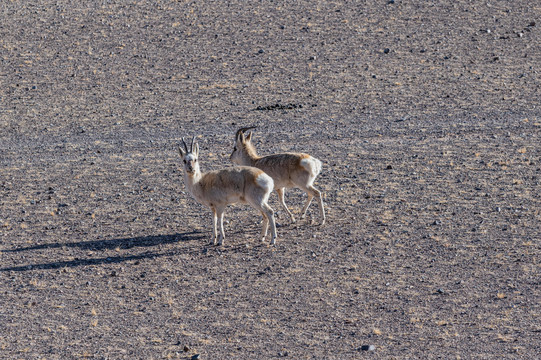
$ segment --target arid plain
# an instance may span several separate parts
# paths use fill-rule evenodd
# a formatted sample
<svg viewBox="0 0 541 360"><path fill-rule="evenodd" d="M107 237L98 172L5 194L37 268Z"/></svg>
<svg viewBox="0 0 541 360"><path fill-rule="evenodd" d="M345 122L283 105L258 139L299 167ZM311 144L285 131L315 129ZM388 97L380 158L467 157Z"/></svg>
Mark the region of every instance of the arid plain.
<svg viewBox="0 0 541 360"><path fill-rule="evenodd" d="M541 6L532 1L256 1L252 2L103 0L88 5L68 0L2 1L0 15L0 359L414 359L535 359L541 352L541 279L540 275L541 79ZM260 216L244 204L230 207L226 213L226 243L223 247L210 246L211 214L185 191L177 146L182 136L198 136L203 171L228 166L236 128L257 124L254 143L261 155L291 150L309 153L323 162L323 171L314 184L323 191L328 221L320 228L316 203L310 208L310 218L291 225L273 193L270 204L277 211L278 239L275 248L259 241ZM300 190L288 190L285 200L297 217L306 197Z"/></svg>

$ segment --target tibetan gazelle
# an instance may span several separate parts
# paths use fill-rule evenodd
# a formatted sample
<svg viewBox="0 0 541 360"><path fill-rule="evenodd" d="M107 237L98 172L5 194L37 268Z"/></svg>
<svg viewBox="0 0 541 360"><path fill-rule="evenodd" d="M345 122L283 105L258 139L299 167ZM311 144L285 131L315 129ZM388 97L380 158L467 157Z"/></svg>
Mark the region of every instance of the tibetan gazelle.
<svg viewBox="0 0 541 360"><path fill-rule="evenodd" d="M222 245L225 237L223 226L223 214L227 205L240 202L249 204L263 215L263 225L261 237L264 242L270 222L272 237L270 244L274 245L277 237L273 210L267 202L274 185L272 178L259 169L245 166L239 167L231 167L219 170L202 173L198 162L199 148L197 142L194 149L195 137L193 137L189 151L184 139L181 140L184 148L178 147L184 167L184 178L187 189L198 202L209 207L213 214L213 237L210 243ZM219 217L220 234L218 240L217 225Z"/></svg>
<svg viewBox="0 0 541 360"><path fill-rule="evenodd" d="M258 156L254 146L251 141L252 137L252 131L245 136L244 132L255 127L240 128L236 134L235 145L232 153L229 159L235 164L259 168L272 177L274 181L274 188L278 195L281 204L294 223L295 219L287 207L284 200L284 194L285 188L299 188L306 192L308 198L302 210L302 219L306 216L307 210L313 198L317 197L321 218L321 225L325 224L325 214L322 197L320 191L313 186L313 182L320 172L322 167L321 161L307 154L301 153L283 153L264 156Z"/></svg>

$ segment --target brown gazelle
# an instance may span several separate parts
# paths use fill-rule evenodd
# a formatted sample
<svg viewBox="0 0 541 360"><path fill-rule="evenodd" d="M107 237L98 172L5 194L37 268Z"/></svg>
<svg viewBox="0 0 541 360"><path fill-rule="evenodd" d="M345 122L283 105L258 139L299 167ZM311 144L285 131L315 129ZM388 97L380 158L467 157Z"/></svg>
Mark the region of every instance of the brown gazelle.
<svg viewBox="0 0 541 360"><path fill-rule="evenodd" d="M251 141L252 137L252 131L245 136L244 132L255 127L253 127L242 128L237 131L234 148L230 158L232 162L239 165L252 166L262 170L273 178L274 182L274 188L277 192L280 203L291 218L294 223L295 219L287 207L284 200L284 194L285 188L291 188L296 187L304 190L307 194L308 198L302 210L302 219L306 216L307 210L313 198L317 197L321 218L321 225L325 224L325 213L321 193L313 186L313 182L320 172L322 167L321 161L307 154L301 153L283 153L259 157Z"/></svg>
<svg viewBox="0 0 541 360"><path fill-rule="evenodd" d="M269 223L272 235L271 244L274 245L277 237L273 210L268 204L268 199L273 189L273 181L271 177L259 169L245 166L239 167L231 167L220 170L201 173L198 160L199 148L197 142L194 149L195 137L193 137L189 151L183 137L182 142L184 149L179 146L180 155L184 165L184 178L187 189L198 202L204 205L209 206L213 214L213 236L210 243L216 244L218 236L217 231L217 223L219 218L220 233L218 244L222 246L225 236L223 226L223 214L227 205L240 202L249 204L263 215L263 226L261 236L263 242L267 234Z"/></svg>

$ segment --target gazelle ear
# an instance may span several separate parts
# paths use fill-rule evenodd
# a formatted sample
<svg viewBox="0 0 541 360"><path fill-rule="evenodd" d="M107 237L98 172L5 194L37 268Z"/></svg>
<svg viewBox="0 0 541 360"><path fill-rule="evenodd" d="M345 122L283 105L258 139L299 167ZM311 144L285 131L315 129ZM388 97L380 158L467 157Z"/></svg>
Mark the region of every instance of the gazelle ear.
<svg viewBox="0 0 541 360"><path fill-rule="evenodd" d="M198 143L195 143L194 149L193 152L194 153L197 158L199 154L199 147Z"/></svg>
<svg viewBox="0 0 541 360"><path fill-rule="evenodd" d="M184 158L186 154L186 152L182 149L180 145L178 145L178 148L181 158Z"/></svg>
<svg viewBox="0 0 541 360"><path fill-rule="evenodd" d="M237 135L237 142L241 144L245 142L245 137L244 132L243 134L242 132Z"/></svg>
<svg viewBox="0 0 541 360"><path fill-rule="evenodd" d="M252 135L252 131L250 131L246 137L246 141L251 141Z"/></svg>

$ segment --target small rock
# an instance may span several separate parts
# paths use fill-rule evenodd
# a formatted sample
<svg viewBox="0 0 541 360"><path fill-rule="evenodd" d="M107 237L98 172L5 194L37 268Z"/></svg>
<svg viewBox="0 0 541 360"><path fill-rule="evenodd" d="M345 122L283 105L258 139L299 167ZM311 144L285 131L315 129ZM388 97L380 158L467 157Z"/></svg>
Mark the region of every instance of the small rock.
<svg viewBox="0 0 541 360"><path fill-rule="evenodd" d="M373 345L362 345L360 349L362 351L375 351L375 346Z"/></svg>
<svg viewBox="0 0 541 360"><path fill-rule="evenodd" d="M183 351L186 352L190 351L190 348L188 346L184 346Z"/></svg>
<svg viewBox="0 0 541 360"><path fill-rule="evenodd" d="M391 51L390 50L389 48L385 48L384 51L385 54L387 54Z"/></svg>
<svg viewBox="0 0 541 360"><path fill-rule="evenodd" d="M444 290L440 288L440 289L437 290L437 293L442 294L446 293L445 292Z"/></svg>
<svg viewBox="0 0 541 360"><path fill-rule="evenodd" d="M385 168L388 170L392 170L393 169L392 165L389 165Z"/></svg>
<svg viewBox="0 0 541 360"><path fill-rule="evenodd" d="M200 354L196 354L192 356L191 359L192 360L199 360L200 358Z"/></svg>

